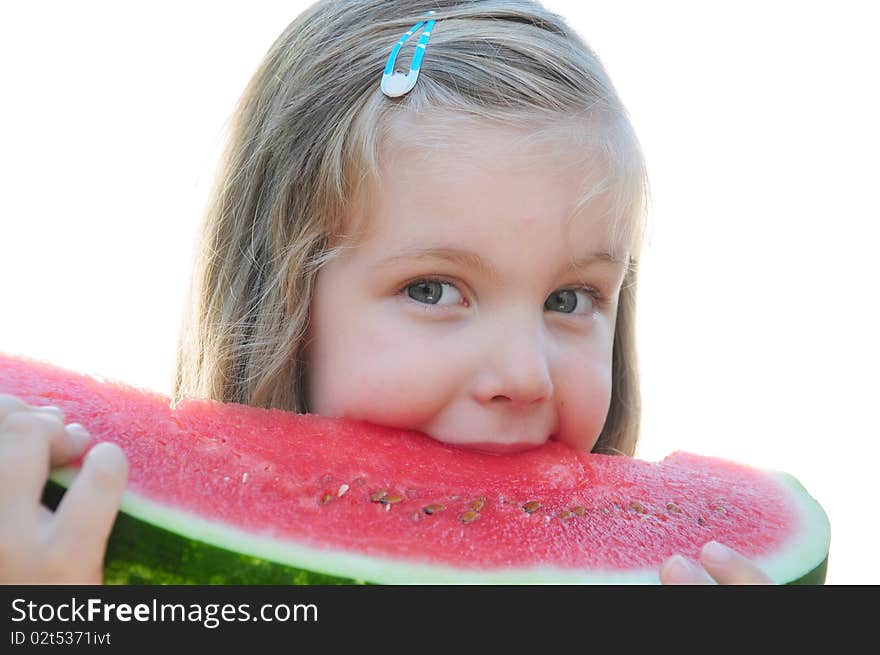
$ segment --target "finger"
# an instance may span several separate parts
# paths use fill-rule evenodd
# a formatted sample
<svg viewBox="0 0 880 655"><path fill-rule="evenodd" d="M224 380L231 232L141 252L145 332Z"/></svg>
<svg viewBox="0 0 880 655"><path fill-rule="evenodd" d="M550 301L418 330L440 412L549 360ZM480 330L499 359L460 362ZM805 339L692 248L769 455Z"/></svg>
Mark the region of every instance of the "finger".
<svg viewBox="0 0 880 655"><path fill-rule="evenodd" d="M0 423L0 502L6 505L32 501L37 506L49 472L50 462L64 461L82 447L82 441L77 441L59 419L44 412L18 411L7 415Z"/></svg>
<svg viewBox="0 0 880 655"><path fill-rule="evenodd" d="M700 560L703 566L719 584L730 585L747 585L774 584L773 580L769 577L748 559L731 549L715 541L710 541L701 549Z"/></svg>
<svg viewBox="0 0 880 655"><path fill-rule="evenodd" d="M84 429L78 424L72 423L67 426L73 439L62 439L50 443L50 466L56 466L82 454L89 440L88 435L83 435ZM0 394L0 425L8 415L17 412L35 412L39 415L44 415L53 417L63 422L66 414L59 408L54 406L30 406L18 397L6 394Z"/></svg>
<svg viewBox="0 0 880 655"><path fill-rule="evenodd" d="M93 447L86 456L81 470L60 502L51 526L52 539L68 554L77 554L82 563L101 564L106 543L117 514L122 493L127 481L128 466L124 453L117 445L109 442L102 442Z"/></svg>
<svg viewBox="0 0 880 655"><path fill-rule="evenodd" d="M38 408L30 408L8 414L4 417L0 417L0 431L10 438L9 432L19 433L19 438L24 438L21 433L29 433L32 440L41 438L48 441L49 453L49 466L53 467L62 465L81 455L90 441L90 436L79 423L63 424L64 414L57 408L52 407ZM30 444L30 454L35 449L42 453L44 449L36 444ZM12 423L6 423L11 417Z"/></svg>
<svg viewBox="0 0 880 655"><path fill-rule="evenodd" d="M30 407L20 399L14 396L4 394L0 394L0 422L6 415L18 411L25 411Z"/></svg>
<svg viewBox="0 0 880 655"><path fill-rule="evenodd" d="M57 416L60 420L64 421L64 413L58 407L50 406L39 406L29 405L18 397L6 394L0 394L0 422L4 419L6 415L16 411L25 411L29 410L46 412Z"/></svg>
<svg viewBox="0 0 880 655"><path fill-rule="evenodd" d="M712 578L703 568L679 555L674 555L668 559L661 565L660 572L660 580L663 585L707 585L716 584Z"/></svg>

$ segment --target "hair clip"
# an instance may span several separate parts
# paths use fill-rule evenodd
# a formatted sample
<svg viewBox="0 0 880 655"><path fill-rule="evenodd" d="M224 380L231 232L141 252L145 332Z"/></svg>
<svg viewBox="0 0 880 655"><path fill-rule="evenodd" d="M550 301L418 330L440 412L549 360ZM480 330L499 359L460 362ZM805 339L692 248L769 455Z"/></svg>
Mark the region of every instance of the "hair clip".
<svg viewBox="0 0 880 655"><path fill-rule="evenodd" d="M380 88L387 97L398 97L404 95L413 89L418 78L424 53L436 20L432 19L426 22L422 20L407 31L395 45L387 61L381 81ZM409 73L394 72L394 65L402 45L424 25L424 29L417 45L411 64ZM435 14L435 11L427 11L426 16Z"/></svg>

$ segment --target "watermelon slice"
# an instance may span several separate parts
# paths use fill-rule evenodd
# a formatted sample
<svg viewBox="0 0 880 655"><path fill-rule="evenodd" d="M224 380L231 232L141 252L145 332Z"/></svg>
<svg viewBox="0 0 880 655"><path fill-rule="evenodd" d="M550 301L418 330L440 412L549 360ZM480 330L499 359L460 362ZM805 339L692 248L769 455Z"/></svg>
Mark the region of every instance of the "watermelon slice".
<svg viewBox="0 0 880 655"><path fill-rule="evenodd" d="M18 396L29 404L58 406L69 421L83 424L95 440L119 443L129 459L129 482L108 547L104 576L107 583L295 584L330 583L657 583L660 563L677 552L695 560L702 545L711 539L725 543L753 560L777 582L823 583L831 533L825 512L794 477L712 458L677 452L658 464L622 456L580 454L554 441L529 452L499 456L462 450L440 443L420 433L379 427L368 423L201 400L187 400L172 411L167 396L61 369L26 357L0 355L0 392ZM76 474L76 465L53 472L45 497L54 504Z"/></svg>

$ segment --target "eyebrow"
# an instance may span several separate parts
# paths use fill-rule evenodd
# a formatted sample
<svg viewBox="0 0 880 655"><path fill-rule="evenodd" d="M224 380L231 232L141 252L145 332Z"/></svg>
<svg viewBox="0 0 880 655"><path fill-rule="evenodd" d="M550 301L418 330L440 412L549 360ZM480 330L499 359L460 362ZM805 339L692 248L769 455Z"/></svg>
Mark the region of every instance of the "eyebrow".
<svg viewBox="0 0 880 655"><path fill-rule="evenodd" d="M475 270L496 281L500 280L501 274L495 266L481 258L476 252L450 247L410 247L398 251L377 263L373 268L382 268L393 265L402 261L412 260L435 259L451 262ZM570 262L572 270L579 270L598 263L602 263L622 266L626 263L619 257L608 251L594 252Z"/></svg>

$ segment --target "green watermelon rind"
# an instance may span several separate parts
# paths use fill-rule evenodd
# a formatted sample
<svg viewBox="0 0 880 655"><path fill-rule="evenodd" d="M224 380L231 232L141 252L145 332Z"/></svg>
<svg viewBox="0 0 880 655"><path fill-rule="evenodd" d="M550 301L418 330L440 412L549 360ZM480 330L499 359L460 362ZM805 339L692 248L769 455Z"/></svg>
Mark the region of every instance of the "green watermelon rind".
<svg viewBox="0 0 880 655"><path fill-rule="evenodd" d="M627 571L566 569L548 565L492 571L369 556L257 535L152 501L128 489L122 496L119 514L109 541L105 563L105 584L360 584L369 583L394 584L659 584L658 567ZM754 562L778 584L820 584L824 582L830 541L830 524L822 508L793 476L780 472L767 472L777 479L794 505L802 528L773 555L753 558ZM54 507L79 470L69 466L52 472L45 496L47 504Z"/></svg>

